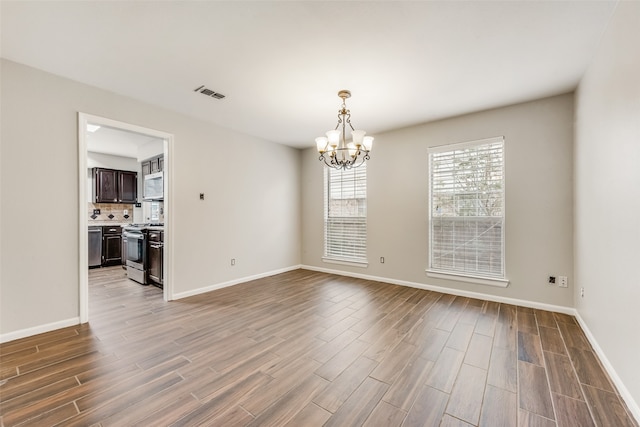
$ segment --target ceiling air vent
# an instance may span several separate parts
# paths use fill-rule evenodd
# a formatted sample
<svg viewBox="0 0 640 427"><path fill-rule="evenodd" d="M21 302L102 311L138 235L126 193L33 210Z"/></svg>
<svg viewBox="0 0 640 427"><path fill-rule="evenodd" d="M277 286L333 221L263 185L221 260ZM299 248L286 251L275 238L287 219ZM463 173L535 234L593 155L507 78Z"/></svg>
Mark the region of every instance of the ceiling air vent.
<svg viewBox="0 0 640 427"><path fill-rule="evenodd" d="M216 92L212 90L207 88L203 85L193 90L194 91L217 99L221 99L225 98L225 95Z"/></svg>

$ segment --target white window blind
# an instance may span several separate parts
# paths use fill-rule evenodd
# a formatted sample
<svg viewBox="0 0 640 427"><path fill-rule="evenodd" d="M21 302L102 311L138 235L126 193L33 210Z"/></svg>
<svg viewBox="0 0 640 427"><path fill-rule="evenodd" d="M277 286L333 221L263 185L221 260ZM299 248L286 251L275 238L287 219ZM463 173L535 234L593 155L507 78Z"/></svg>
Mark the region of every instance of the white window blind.
<svg viewBox="0 0 640 427"><path fill-rule="evenodd" d="M337 170L330 168L325 168L325 201L324 205L325 217L325 257L331 259L342 261L366 262L366 163L357 168L346 170Z"/></svg>
<svg viewBox="0 0 640 427"><path fill-rule="evenodd" d="M429 265L431 271L475 277L484 277L498 279L505 279L504 252L504 137L498 137L473 142L430 148L429 153L430 179L430 238Z"/></svg>

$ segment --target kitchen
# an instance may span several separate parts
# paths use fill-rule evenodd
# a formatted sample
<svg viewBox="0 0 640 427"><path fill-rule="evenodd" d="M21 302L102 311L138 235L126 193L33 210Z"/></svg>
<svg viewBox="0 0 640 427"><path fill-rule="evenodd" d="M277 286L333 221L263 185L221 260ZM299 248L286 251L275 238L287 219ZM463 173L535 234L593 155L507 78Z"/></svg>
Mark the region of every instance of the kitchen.
<svg viewBox="0 0 640 427"><path fill-rule="evenodd" d="M89 269L121 267L132 285L151 285L164 289L164 169L164 140L153 136L108 126L88 123L86 131L87 149L87 179L88 265Z"/></svg>

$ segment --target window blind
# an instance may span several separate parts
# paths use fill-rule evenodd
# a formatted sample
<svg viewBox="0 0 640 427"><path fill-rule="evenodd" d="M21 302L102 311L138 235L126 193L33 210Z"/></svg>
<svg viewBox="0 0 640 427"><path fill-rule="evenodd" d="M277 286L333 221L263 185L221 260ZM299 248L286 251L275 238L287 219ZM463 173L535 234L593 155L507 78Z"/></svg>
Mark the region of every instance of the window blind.
<svg viewBox="0 0 640 427"><path fill-rule="evenodd" d="M337 170L325 167L325 257L338 260L360 262L366 262L366 243L367 237L366 228L366 163L357 168L346 170Z"/></svg>
<svg viewBox="0 0 640 427"><path fill-rule="evenodd" d="M466 143L436 147L429 150L430 181L430 240L429 263L431 271L503 279L505 275L504 254L504 138L499 137Z"/></svg>

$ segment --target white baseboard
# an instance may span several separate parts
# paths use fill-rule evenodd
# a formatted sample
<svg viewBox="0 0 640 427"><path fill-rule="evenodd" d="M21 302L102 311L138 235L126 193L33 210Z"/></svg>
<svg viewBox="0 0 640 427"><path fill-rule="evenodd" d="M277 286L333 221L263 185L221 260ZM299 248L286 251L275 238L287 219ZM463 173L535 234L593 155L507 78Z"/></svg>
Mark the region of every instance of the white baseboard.
<svg viewBox="0 0 640 427"><path fill-rule="evenodd" d="M599 345L597 341L585 322L576 310L575 316L586 336L613 382L632 415L636 421L640 422L640 406L635 401L626 387L609 361L604 351Z"/></svg>
<svg viewBox="0 0 640 427"><path fill-rule="evenodd" d="M70 319L54 322L20 330L0 335L0 343L4 343L15 340L28 337L39 334L67 327L78 325L80 324L80 318L76 317Z"/></svg>
<svg viewBox="0 0 640 427"><path fill-rule="evenodd" d="M620 395L627 405L632 416L638 421L640 421L640 407L635 401L611 364L608 360L604 352L589 329L577 310L575 308L503 297L442 287L419 283L362 274L329 269L320 267L302 265L301 268L313 271L316 271L345 276L377 281L439 292L459 296L475 298L550 311L558 312L575 316L588 339L602 363L605 369L619 391Z"/></svg>
<svg viewBox="0 0 640 427"><path fill-rule="evenodd" d="M302 268L301 264L271 271L251 276L244 277L225 282L219 283L196 289L173 294L171 300L176 300L192 296L201 294L223 288L233 286L238 284L271 276L295 270Z"/></svg>
<svg viewBox="0 0 640 427"><path fill-rule="evenodd" d="M466 291L426 284L395 279L389 278L329 269L315 266L302 265L301 268L309 270L322 272L339 275L364 279L405 286L459 296L487 300L502 303L521 306L573 315L576 313L574 308L518 299L503 297L477 292Z"/></svg>
<svg viewBox="0 0 640 427"><path fill-rule="evenodd" d="M575 316L588 339L626 404L633 417L640 422L640 406L635 401L611 364L589 328L580 315L574 308L511 298L502 297L476 292L465 291L420 283L344 271L305 265L297 265L236 279L180 293L174 294L172 299L180 299L258 279L275 275L302 268L307 270L358 278L405 286L460 296L487 300L497 302L569 314ZM3 343L63 328L80 324L80 317L73 318L24 329L0 335L0 343Z"/></svg>

